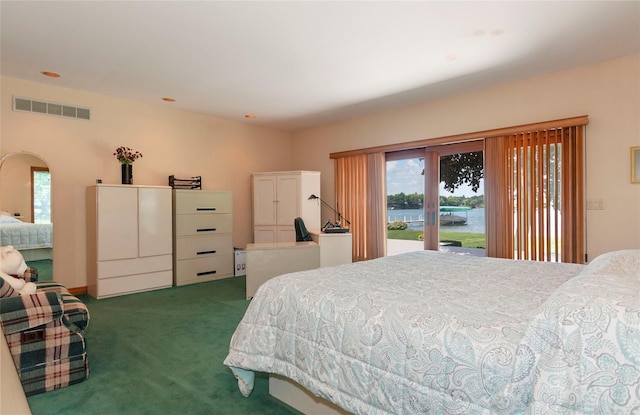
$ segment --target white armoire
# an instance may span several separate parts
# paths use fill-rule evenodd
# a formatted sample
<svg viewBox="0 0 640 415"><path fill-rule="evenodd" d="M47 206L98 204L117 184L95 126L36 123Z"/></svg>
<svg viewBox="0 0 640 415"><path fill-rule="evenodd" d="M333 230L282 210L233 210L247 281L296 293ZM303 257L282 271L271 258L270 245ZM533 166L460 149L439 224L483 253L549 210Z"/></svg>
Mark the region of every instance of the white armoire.
<svg viewBox="0 0 640 415"><path fill-rule="evenodd" d="M172 192L169 186L106 185L103 184L87 187L87 255L88 293L97 299L172 286L173 279L172 266Z"/></svg>
<svg viewBox="0 0 640 415"><path fill-rule="evenodd" d="M320 200L309 200L310 195L320 196L320 172L306 171L284 171L282 172L253 173L253 211L254 243L295 242L296 238L294 224L294 219L300 216L304 221L307 230L320 230Z"/></svg>

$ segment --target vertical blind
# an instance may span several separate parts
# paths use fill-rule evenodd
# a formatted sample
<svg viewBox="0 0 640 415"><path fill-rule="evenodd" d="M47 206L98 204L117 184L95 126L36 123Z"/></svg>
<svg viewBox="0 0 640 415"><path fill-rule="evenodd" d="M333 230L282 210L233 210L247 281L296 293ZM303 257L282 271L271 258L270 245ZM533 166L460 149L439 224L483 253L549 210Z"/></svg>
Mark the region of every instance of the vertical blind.
<svg viewBox="0 0 640 415"><path fill-rule="evenodd" d="M352 255L353 261L358 261L372 259L386 255L386 224L385 220L386 210L386 202L385 179L386 173L384 153L371 153L369 154L361 154L339 158L335 160L335 183L336 201L342 211L344 216L351 221L350 230L352 237Z"/></svg>
<svg viewBox="0 0 640 415"><path fill-rule="evenodd" d="M528 131L485 139L485 201L487 214L487 256L533 260L580 263L584 261L584 241L583 126L571 126Z"/></svg>
<svg viewBox="0 0 640 415"><path fill-rule="evenodd" d="M440 157L437 151L431 151L427 149L423 154L424 160L424 230L423 234L424 238L424 249L439 251L439 219L440 203L439 199Z"/></svg>
<svg viewBox="0 0 640 415"><path fill-rule="evenodd" d="M386 241L387 237L386 216L386 158L384 153L370 153L367 158L367 195L368 205L366 210L367 222L365 230L367 234L364 259L371 259L386 256Z"/></svg>

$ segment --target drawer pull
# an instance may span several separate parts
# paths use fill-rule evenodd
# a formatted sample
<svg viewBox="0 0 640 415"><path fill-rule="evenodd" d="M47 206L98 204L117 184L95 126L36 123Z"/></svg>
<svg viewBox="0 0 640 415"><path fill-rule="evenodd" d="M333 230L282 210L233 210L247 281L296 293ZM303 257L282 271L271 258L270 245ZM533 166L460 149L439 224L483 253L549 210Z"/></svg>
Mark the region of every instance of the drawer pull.
<svg viewBox="0 0 640 415"><path fill-rule="evenodd" d="M214 207L204 207L200 208L196 208L196 211L216 211L216 208Z"/></svg>
<svg viewBox="0 0 640 415"><path fill-rule="evenodd" d="M198 250L197 255L214 254L216 253L216 250L211 250L209 251L199 251Z"/></svg>
<svg viewBox="0 0 640 415"><path fill-rule="evenodd" d="M215 232L216 230L216 228L200 228L196 230L198 231L196 232Z"/></svg>
<svg viewBox="0 0 640 415"><path fill-rule="evenodd" d="M199 272L195 275L199 276L203 276L207 275L216 274L216 272L214 269L213 271Z"/></svg>

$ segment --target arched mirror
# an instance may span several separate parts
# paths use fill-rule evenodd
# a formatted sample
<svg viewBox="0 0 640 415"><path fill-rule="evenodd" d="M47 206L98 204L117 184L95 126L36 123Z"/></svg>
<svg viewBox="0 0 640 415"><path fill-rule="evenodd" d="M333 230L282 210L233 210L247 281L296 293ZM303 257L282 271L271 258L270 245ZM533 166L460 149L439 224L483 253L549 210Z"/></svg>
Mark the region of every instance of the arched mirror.
<svg viewBox="0 0 640 415"><path fill-rule="evenodd" d="M26 152L15 152L0 158L0 246L12 245L22 253L28 265L37 268L39 281L49 281L53 279L53 228L51 212L51 175L48 165L45 160L34 154Z"/></svg>

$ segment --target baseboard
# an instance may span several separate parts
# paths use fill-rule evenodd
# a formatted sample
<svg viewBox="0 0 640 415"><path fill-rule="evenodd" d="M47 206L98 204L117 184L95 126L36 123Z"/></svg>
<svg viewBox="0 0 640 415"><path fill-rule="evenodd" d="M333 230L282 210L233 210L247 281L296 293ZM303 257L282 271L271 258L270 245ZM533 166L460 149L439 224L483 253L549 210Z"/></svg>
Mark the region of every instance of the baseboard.
<svg viewBox="0 0 640 415"><path fill-rule="evenodd" d="M86 294L88 293L87 285L82 287L68 288L69 293L73 295L77 295Z"/></svg>

